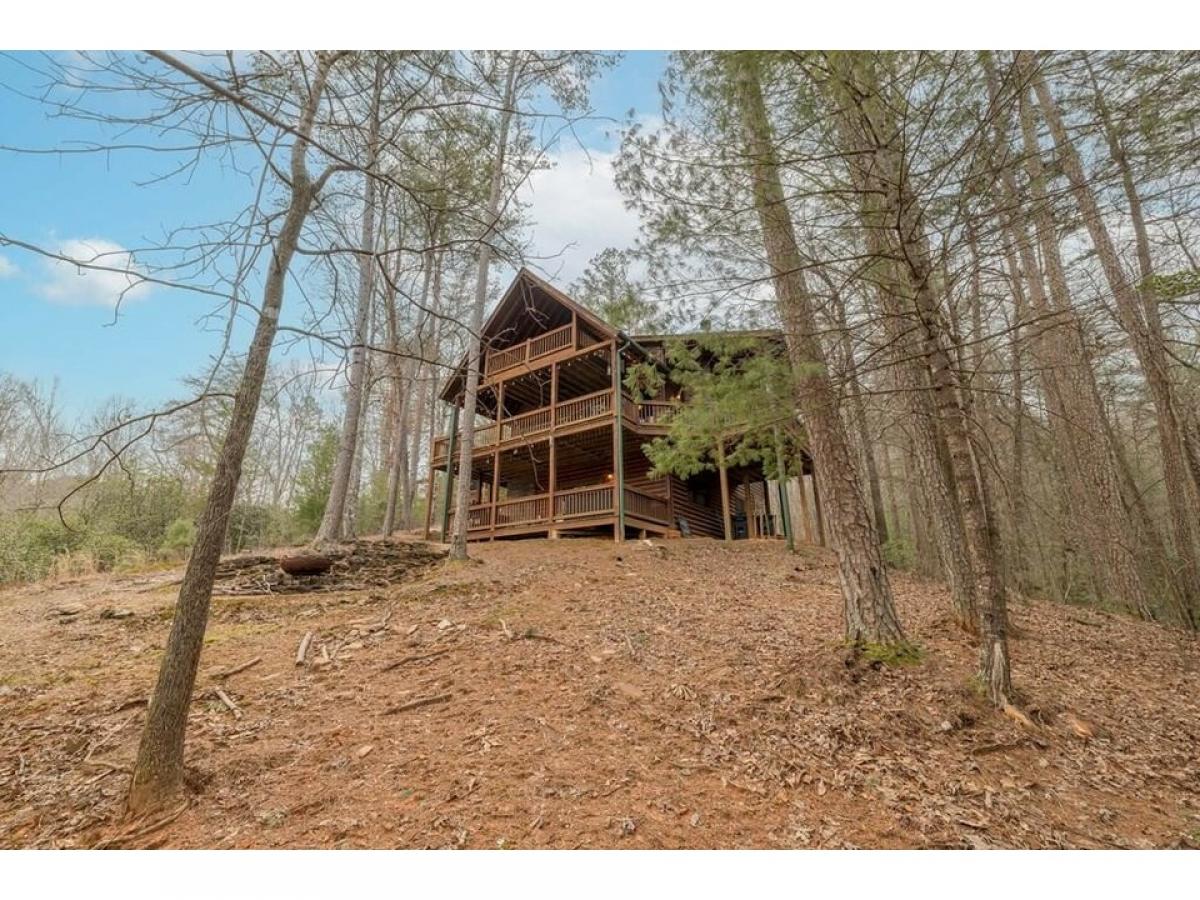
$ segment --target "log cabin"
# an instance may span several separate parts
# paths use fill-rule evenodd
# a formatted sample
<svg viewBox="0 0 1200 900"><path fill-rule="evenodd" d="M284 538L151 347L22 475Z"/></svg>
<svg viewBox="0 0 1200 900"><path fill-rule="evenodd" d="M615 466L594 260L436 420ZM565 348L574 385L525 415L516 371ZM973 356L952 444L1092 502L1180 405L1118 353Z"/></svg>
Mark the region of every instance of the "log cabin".
<svg viewBox="0 0 1200 900"><path fill-rule="evenodd" d="M730 539L781 537L792 527L787 488L769 484L760 466L741 466L681 478L674 475L654 477L642 445L667 433L670 417L681 401L679 388L666 379L656 396L636 401L623 386L623 372L633 363L653 362L665 370L665 344L673 335L626 335L544 280L522 268L481 329L481 374L475 410L464 410L467 358L445 383L439 398L449 406L448 432L434 440L431 452L424 536L431 536L435 506L440 506L440 535L445 541L453 531L454 484L459 477L470 478L468 540L610 534L618 541L637 536L706 536ZM474 414L475 432L470 473L459 474L459 438L464 415ZM805 536L812 534L803 476L799 480ZM754 332L769 339L782 339L778 332ZM812 508L819 518L819 500L814 494ZM804 459L804 471L811 474L811 460Z"/></svg>

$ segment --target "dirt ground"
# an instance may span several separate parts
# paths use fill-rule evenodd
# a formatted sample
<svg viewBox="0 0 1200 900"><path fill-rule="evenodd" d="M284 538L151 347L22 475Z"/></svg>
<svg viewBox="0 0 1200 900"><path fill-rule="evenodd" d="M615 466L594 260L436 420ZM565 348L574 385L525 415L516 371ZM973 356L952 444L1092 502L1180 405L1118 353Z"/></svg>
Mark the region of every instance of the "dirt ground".
<svg viewBox="0 0 1200 900"><path fill-rule="evenodd" d="M216 597L187 737L191 805L170 823L142 836L119 819L130 766L172 609L179 571L23 586L0 593L0 847L370 847L389 848L1194 847L1200 837L1200 654L1195 640L1155 626L1043 602L1014 602L1014 679L1035 730L988 709L972 688L974 649L950 626L944 589L899 575L893 579L905 628L925 652L918 664L889 668L851 657L838 643L840 597L830 554L812 548L792 557L779 543L676 540L647 544L577 539L474 546L475 563L450 567L439 561L398 584L340 592ZM312 631L305 664L296 665L297 645ZM213 693L218 686L237 707L236 714Z"/></svg>

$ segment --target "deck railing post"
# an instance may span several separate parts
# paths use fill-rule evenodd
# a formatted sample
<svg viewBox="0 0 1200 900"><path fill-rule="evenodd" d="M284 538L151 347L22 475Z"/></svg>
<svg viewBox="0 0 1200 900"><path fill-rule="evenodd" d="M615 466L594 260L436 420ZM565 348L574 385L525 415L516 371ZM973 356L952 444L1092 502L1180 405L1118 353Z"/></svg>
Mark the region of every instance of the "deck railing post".
<svg viewBox="0 0 1200 900"><path fill-rule="evenodd" d="M548 504L548 518L551 524L548 530L548 537L552 539L558 538L558 531L554 526L555 518L556 470L557 466L556 453L556 440L552 431L549 440Z"/></svg>
<svg viewBox="0 0 1200 900"><path fill-rule="evenodd" d="M496 412L497 446L504 441L504 397L505 381L501 380L496 390L497 400Z"/></svg>

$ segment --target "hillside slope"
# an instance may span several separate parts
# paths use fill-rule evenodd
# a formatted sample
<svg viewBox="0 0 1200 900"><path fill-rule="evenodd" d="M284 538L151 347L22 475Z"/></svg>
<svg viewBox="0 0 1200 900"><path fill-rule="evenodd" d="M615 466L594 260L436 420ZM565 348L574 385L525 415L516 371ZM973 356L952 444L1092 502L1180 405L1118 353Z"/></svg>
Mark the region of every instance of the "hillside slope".
<svg viewBox="0 0 1200 900"><path fill-rule="evenodd" d="M0 846L90 846L107 839L135 847L1190 847L1200 833L1200 650L1194 640L1154 626L1048 603L1014 603L1014 680L1039 729L1033 733L984 706L972 688L973 649L950 625L944 590L900 575L894 581L907 633L926 651L920 664L889 669L851 658L838 643L840 600L830 556L814 549L792 557L778 544L673 540L651 547L593 539L479 545L472 565L435 567L402 585L343 592L217 598L187 740L193 804L174 821L145 835L124 833L116 820L173 601L177 572L12 588L0 596ZM297 646L308 630L314 634L305 666L295 665ZM237 717L212 692L218 683L240 710ZM258 658L261 662L218 681L212 675Z"/></svg>

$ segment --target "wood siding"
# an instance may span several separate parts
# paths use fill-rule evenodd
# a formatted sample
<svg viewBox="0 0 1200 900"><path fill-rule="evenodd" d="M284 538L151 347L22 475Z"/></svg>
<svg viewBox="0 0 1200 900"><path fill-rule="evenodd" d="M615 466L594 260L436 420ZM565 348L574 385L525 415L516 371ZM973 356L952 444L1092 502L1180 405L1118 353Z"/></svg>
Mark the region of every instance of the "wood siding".
<svg viewBox="0 0 1200 900"><path fill-rule="evenodd" d="M677 519L686 518L691 534L723 538L724 534L720 504L720 492L714 473L701 473L685 481L675 476L671 476L670 492L675 520L672 525L678 528ZM692 496L697 487L707 493L707 504L700 504Z"/></svg>

